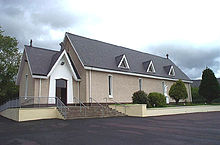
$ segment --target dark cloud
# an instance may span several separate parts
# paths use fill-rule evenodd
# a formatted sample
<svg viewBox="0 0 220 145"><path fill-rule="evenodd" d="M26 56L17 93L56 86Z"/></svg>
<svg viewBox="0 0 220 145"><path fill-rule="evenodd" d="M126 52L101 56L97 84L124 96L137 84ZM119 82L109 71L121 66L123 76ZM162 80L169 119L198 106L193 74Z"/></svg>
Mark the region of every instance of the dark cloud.
<svg viewBox="0 0 220 145"><path fill-rule="evenodd" d="M193 79L201 77L202 73L203 70L207 67L211 68L215 72L217 72L220 68L220 62L216 60L220 58L220 51L219 47L209 47L211 46L196 47L192 45L181 44L177 44L173 43L175 44L165 44L150 46L148 50L151 53L159 55L163 57L167 54L169 54L169 58L175 62L191 79Z"/></svg>
<svg viewBox="0 0 220 145"><path fill-rule="evenodd" d="M62 42L63 37L58 40L53 40L50 35L51 30L56 30L63 31L63 36L66 31L71 27L75 26L79 20L73 13L69 11L64 8L60 4L58 0L39 0L35 1L31 0L22 0L16 1L7 0L0 1L0 25L5 32L5 34L15 37L19 42L19 47L22 51L24 44L28 44L31 38L37 46L40 46L55 49L59 49L59 45L57 45L61 40ZM43 40L42 38L47 38Z"/></svg>

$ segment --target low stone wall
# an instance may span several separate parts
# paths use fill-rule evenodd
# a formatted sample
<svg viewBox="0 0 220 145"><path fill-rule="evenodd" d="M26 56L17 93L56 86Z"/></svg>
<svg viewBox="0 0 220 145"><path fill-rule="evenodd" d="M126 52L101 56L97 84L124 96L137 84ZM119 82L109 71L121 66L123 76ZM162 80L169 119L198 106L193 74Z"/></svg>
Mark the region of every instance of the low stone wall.
<svg viewBox="0 0 220 145"><path fill-rule="evenodd" d="M5 110L1 112L0 111L0 115L1 115L7 118L11 119L15 121L19 121L19 108L11 108L6 110Z"/></svg>
<svg viewBox="0 0 220 145"><path fill-rule="evenodd" d="M2 111L0 114L1 115L7 118L17 121L28 121L32 120L47 119L54 119L52 118L64 119L62 115L60 114L56 108L57 107L45 107L43 108L12 108Z"/></svg>
<svg viewBox="0 0 220 145"><path fill-rule="evenodd" d="M128 105L123 105L125 106L119 105L110 105L109 107L113 109L115 109L120 112L124 113L129 116L145 117L152 116L173 115L176 114L192 113L203 112L205 112L220 111L220 105L215 105L217 106L212 105L208 105L192 106L188 106L172 107L154 108L146 108L146 104L130 104Z"/></svg>
<svg viewBox="0 0 220 145"><path fill-rule="evenodd" d="M199 106L187 106L173 107L157 108L147 108L147 113L143 116L155 116L168 115L181 114L190 113L207 112L220 111L220 107L219 105L213 106L215 105L201 105Z"/></svg>
<svg viewBox="0 0 220 145"><path fill-rule="evenodd" d="M146 109L146 104L131 104L127 105L109 105L110 108L115 109L118 111L123 113L129 116L134 116L145 117L142 115L146 114L147 110Z"/></svg>

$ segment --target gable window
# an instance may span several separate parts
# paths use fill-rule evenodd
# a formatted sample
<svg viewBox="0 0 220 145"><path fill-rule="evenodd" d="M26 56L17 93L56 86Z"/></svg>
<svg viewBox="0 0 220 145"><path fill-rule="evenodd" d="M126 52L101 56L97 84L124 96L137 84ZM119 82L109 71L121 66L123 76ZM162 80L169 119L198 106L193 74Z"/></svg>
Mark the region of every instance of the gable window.
<svg viewBox="0 0 220 145"><path fill-rule="evenodd" d="M118 66L120 68L122 68L129 69L129 65L125 55L124 54Z"/></svg>
<svg viewBox="0 0 220 145"><path fill-rule="evenodd" d="M142 88L142 80L143 79L139 78L139 89L141 92Z"/></svg>
<svg viewBox="0 0 220 145"><path fill-rule="evenodd" d="M155 69L152 61L151 60L147 69L147 72L155 73Z"/></svg>
<svg viewBox="0 0 220 145"><path fill-rule="evenodd" d="M125 60L123 61L122 62L120 67L126 68L127 66Z"/></svg>
<svg viewBox="0 0 220 145"><path fill-rule="evenodd" d="M109 98L113 98L113 89L112 76L110 74L108 77L108 90Z"/></svg>
<svg viewBox="0 0 220 145"><path fill-rule="evenodd" d="M169 75L171 76L175 76L175 74L174 67L172 65L170 68Z"/></svg>

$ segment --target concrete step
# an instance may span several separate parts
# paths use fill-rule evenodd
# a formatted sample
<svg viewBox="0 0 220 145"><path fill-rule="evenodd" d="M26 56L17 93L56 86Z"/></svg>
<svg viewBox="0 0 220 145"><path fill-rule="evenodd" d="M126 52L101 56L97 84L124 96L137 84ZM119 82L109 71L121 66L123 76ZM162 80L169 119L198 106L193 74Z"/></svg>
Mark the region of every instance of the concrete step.
<svg viewBox="0 0 220 145"><path fill-rule="evenodd" d="M103 108L99 106L87 106L87 108L86 109L82 107L81 108L81 113L80 110L80 106L70 106L68 111L67 114L67 119L71 119L84 118L95 118L112 117L121 116L125 116L125 114L121 113L114 109L107 107L108 108ZM86 115L85 113L86 110Z"/></svg>

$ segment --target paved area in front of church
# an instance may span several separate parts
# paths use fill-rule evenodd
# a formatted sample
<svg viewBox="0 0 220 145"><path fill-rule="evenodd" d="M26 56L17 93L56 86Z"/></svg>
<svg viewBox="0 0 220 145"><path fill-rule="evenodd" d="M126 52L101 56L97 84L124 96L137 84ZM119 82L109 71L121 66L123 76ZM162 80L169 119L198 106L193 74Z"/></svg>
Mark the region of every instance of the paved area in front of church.
<svg viewBox="0 0 220 145"><path fill-rule="evenodd" d="M208 145L220 145L220 112L208 112L206 113L200 113L176 115L143 118L131 117L121 117L109 118L89 119L65 120L59 120L55 119L51 120L43 120L23 122L15 122L2 117L0 117L0 145L148 145L146 144L155 145L179 145L183 144Z"/></svg>

